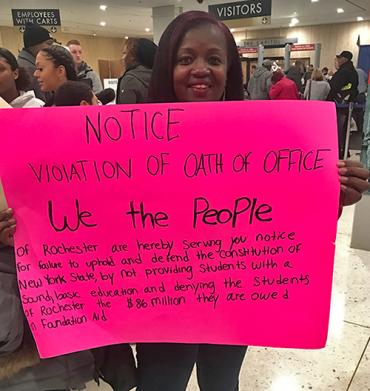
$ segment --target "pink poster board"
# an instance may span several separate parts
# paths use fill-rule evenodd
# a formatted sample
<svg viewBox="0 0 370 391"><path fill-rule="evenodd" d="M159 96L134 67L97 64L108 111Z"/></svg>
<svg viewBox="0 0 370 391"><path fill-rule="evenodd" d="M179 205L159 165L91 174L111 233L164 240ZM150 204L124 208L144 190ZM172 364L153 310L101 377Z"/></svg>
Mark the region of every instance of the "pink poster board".
<svg viewBox="0 0 370 391"><path fill-rule="evenodd" d="M42 357L49 357L99 346L124 342L172 342L228 344L299 348L322 348L326 343L329 312L339 193L335 109L329 102L226 102L220 103L26 109L4 109L1 113L1 132L2 148L0 173L9 205L14 209L17 222L15 244L18 279L23 306Z"/></svg>

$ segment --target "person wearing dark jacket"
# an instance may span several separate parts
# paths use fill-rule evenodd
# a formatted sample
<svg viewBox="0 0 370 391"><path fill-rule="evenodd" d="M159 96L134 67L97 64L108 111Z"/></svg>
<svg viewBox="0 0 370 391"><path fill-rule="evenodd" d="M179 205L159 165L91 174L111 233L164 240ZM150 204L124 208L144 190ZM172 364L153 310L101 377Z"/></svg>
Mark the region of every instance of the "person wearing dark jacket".
<svg viewBox="0 0 370 391"><path fill-rule="evenodd" d="M349 110L347 107L342 106L355 101L358 94L358 74L352 62L352 53L348 51L343 51L338 55L336 57L336 64L337 72L335 73L330 81L330 91L327 100L336 102L337 106L337 123L338 131L339 153L340 158L346 158L345 153L345 144Z"/></svg>
<svg viewBox="0 0 370 391"><path fill-rule="evenodd" d="M146 102L148 88L157 47L153 42L147 39L143 38L138 39L129 37L124 48L122 60L125 68L125 72L118 82L117 95L116 103L121 104L127 104L142 103Z"/></svg>
<svg viewBox="0 0 370 391"><path fill-rule="evenodd" d="M330 81L330 91L327 100L332 101L339 103L354 101L357 96L358 92L358 75L356 70L351 60L353 56L351 52L347 51L343 51L343 52L336 56L336 62L337 72L335 73Z"/></svg>
<svg viewBox="0 0 370 391"><path fill-rule="evenodd" d="M36 57L39 51L43 49L51 46L54 42L54 40L46 29L40 26L32 24L27 24L23 35L24 47L20 52L17 59L19 66L23 68L27 71L31 78L31 84L28 90L34 90L36 98L38 98L46 102L48 96L45 92L41 91L40 87L34 75L36 68Z"/></svg>
<svg viewBox="0 0 370 391"><path fill-rule="evenodd" d="M302 79L304 75L305 72L304 65L301 61L297 60L293 66L289 68L289 69L286 75L287 78L295 82L298 92L304 93L303 92L304 88L302 83Z"/></svg>

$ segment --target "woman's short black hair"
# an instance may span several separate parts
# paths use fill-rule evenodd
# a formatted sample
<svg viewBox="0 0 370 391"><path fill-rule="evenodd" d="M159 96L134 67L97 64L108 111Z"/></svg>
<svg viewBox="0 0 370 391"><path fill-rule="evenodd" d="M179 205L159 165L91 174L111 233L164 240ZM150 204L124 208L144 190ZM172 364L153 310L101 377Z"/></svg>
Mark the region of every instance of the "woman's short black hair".
<svg viewBox="0 0 370 391"><path fill-rule="evenodd" d="M203 25L213 25L219 28L225 37L227 48L227 62L228 66L227 73L227 78L225 90L225 100L244 100L243 91L241 63L237 47L233 36L228 28L222 23L208 13L201 11L191 11L180 14L168 25L160 40L157 51L153 68L150 86L149 85L148 98L148 102L176 102L177 100L174 90L173 81L173 73L177 52L182 41L185 35L188 31Z"/></svg>
<svg viewBox="0 0 370 391"><path fill-rule="evenodd" d="M45 48L40 51L49 59L54 63L55 67L62 66L64 67L66 72L66 76L68 80L77 80L77 75L73 58L69 50L60 45L52 45L52 46Z"/></svg>
<svg viewBox="0 0 370 391"><path fill-rule="evenodd" d="M86 83L79 81L67 81L61 85L55 93L54 100L54 106L79 106L82 100L92 104L93 93L91 87Z"/></svg>
<svg viewBox="0 0 370 391"><path fill-rule="evenodd" d="M31 79L28 73L24 68L20 67L19 66L16 58L10 51L5 48L0 48L0 58L3 58L10 66L12 71L18 70L18 77L15 81L17 91L24 91L29 87L31 83Z"/></svg>

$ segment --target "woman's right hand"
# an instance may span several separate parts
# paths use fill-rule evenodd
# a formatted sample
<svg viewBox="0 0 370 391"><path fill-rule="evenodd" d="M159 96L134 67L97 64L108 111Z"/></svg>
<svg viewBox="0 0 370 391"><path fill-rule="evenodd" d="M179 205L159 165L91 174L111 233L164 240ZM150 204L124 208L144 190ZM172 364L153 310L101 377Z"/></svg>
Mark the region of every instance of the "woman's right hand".
<svg viewBox="0 0 370 391"><path fill-rule="evenodd" d="M16 226L16 221L13 217L13 210L9 208L9 209L4 210L0 211L0 246L2 245L9 246L13 246L14 242L13 237L15 232Z"/></svg>

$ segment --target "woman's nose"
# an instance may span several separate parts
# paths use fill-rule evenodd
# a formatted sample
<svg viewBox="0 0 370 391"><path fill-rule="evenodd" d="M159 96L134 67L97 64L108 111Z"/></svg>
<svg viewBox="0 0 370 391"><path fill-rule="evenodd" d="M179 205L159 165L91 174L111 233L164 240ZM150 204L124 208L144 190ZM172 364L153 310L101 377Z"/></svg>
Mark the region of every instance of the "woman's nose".
<svg viewBox="0 0 370 391"><path fill-rule="evenodd" d="M192 74L195 76L201 77L201 76L209 74L210 70L209 71L208 63L203 59L198 59L193 63Z"/></svg>

